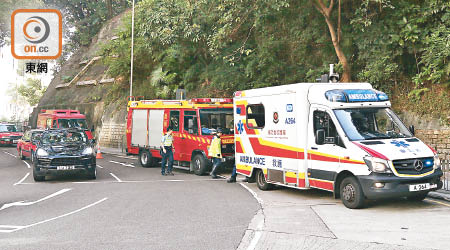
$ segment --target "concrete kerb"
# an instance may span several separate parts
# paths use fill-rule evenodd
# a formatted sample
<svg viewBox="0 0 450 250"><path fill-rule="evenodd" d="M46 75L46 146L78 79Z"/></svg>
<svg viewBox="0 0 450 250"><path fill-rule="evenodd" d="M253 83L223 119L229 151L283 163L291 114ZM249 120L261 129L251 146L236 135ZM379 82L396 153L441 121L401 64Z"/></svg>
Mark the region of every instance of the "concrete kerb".
<svg viewBox="0 0 450 250"><path fill-rule="evenodd" d="M437 199L445 200L450 202L450 191L443 190L441 189L442 190L433 191L428 193L428 197L432 198Z"/></svg>

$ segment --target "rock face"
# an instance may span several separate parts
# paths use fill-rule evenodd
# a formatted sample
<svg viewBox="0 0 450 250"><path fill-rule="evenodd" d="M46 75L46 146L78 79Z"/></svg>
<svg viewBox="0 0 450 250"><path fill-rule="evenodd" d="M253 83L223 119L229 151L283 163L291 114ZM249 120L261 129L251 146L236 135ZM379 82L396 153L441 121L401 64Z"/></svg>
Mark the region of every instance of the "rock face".
<svg viewBox="0 0 450 250"><path fill-rule="evenodd" d="M115 30L120 27L127 12L125 12L117 16L107 22L96 36L92 38L90 46L81 48L72 55L68 61L62 66L60 71L54 77L40 101L30 117L29 124L35 128L38 113L43 109L76 109L87 116L88 123L89 127L94 126L96 138L102 147L121 147L125 135L126 117L126 99L105 105L104 99L115 82L115 79L108 75L108 67L103 64L99 52L101 45L111 40L115 39Z"/></svg>

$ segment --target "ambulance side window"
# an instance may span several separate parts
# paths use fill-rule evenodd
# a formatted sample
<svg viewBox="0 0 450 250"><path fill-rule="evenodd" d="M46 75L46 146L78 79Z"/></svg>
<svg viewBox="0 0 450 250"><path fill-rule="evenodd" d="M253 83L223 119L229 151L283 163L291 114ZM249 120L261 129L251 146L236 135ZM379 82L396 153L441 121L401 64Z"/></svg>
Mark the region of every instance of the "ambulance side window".
<svg viewBox="0 0 450 250"><path fill-rule="evenodd" d="M264 128L265 124L265 110L263 104L249 104L246 108L246 119L247 127L251 129L259 129Z"/></svg>
<svg viewBox="0 0 450 250"><path fill-rule="evenodd" d="M176 111L172 110L171 112L170 110L170 121L169 126L172 127L173 131L179 131L179 121L180 111Z"/></svg>
<svg viewBox="0 0 450 250"><path fill-rule="evenodd" d="M322 144L333 144L338 145L345 148L345 146L340 138L338 134L335 126L330 116L327 112L319 111L314 111L313 116L314 121L313 119L314 135L317 143L318 139L318 135L317 131L322 130L320 131L324 131L324 140Z"/></svg>

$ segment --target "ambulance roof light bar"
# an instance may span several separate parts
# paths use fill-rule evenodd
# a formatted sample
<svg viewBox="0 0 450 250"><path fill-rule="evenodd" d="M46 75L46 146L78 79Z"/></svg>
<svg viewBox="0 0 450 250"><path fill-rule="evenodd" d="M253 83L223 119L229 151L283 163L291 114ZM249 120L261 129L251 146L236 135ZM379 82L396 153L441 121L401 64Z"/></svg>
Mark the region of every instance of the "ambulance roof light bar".
<svg viewBox="0 0 450 250"><path fill-rule="evenodd" d="M325 96L328 101L333 102L344 102L348 103L355 102L383 102L389 100L388 96L384 92L368 89L344 89L340 90L336 89L334 90L330 90L325 92Z"/></svg>

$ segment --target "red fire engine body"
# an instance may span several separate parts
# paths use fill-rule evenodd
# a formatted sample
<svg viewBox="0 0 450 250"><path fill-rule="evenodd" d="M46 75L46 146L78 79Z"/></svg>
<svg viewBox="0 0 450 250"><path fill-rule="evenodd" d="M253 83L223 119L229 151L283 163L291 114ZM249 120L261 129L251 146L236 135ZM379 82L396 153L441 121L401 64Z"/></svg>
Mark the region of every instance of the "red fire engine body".
<svg viewBox="0 0 450 250"><path fill-rule="evenodd" d="M94 138L91 132L88 128L86 121L86 115L82 114L77 110L63 109L58 110L41 110L41 113L38 114L37 125L36 127L39 129L56 128L78 128L85 129L85 132L89 139Z"/></svg>
<svg viewBox="0 0 450 250"><path fill-rule="evenodd" d="M224 161L229 164L233 164L234 158L234 139L233 108L232 99L198 98L189 100L151 100L129 101L127 109L128 111L126 136L127 134L127 152L130 154L139 154L139 158L140 162L143 167L149 167L158 163L162 157L159 152L162 137L170 125L174 129L173 133L174 159L176 167L186 168L198 175L201 175L208 171L211 165L208 159L208 149L215 129L220 128L224 131L222 138L222 153L224 157Z"/></svg>

